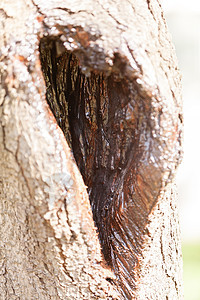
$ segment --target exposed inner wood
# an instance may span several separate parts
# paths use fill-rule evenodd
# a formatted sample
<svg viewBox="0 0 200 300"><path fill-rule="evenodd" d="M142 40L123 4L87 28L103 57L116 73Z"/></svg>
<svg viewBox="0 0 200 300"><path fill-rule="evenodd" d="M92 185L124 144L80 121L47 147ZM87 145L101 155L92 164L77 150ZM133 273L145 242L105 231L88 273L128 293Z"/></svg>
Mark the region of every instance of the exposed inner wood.
<svg viewBox="0 0 200 300"><path fill-rule="evenodd" d="M86 77L81 71L78 60L74 54L66 51L60 54L58 53L56 41L44 37L40 44L41 63L47 89L46 97L49 105L71 148L77 164L87 186L95 223L98 229L99 236L102 247L102 251L107 262L114 270L118 278L121 291L126 298L131 299L137 278L138 258L141 252L143 241L142 237L146 234L145 229L148 220L148 216L158 196L161 184L156 169L151 168L151 177L149 173L148 162L144 161L144 145L142 141L151 135L151 124L149 123L151 108L150 98L142 96L138 90L136 82L123 78L118 74L112 73L108 76L93 70L90 77ZM147 165L147 172L141 166L142 159L142 166Z"/></svg>

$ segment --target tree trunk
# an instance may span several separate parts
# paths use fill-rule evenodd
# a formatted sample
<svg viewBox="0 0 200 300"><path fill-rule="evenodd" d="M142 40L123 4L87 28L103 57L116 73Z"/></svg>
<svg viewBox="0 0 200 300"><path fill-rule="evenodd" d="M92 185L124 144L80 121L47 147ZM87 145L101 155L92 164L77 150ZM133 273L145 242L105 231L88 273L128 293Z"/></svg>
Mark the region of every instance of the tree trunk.
<svg viewBox="0 0 200 300"><path fill-rule="evenodd" d="M176 170L180 162L182 153L182 117L180 76L174 51L159 2L155 0L109 1L46 1L37 0L31 1L17 0L11 4L6 0L0 4L0 29L3 34L0 40L1 58L0 65L1 85L0 100L1 176L0 217L1 257L0 293L3 299L182 299L182 264L175 181Z"/></svg>

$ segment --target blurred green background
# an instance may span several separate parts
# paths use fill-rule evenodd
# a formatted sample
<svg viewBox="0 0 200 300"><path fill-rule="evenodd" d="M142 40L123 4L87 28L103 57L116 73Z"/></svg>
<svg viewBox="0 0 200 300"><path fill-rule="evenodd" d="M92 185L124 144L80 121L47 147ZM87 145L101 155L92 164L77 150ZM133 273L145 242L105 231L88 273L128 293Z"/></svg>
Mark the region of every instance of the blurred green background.
<svg viewBox="0 0 200 300"><path fill-rule="evenodd" d="M184 291L185 299L192 300L199 300L200 298L200 243L183 243L182 248L183 253L184 271L183 276L184 274Z"/></svg>
<svg viewBox="0 0 200 300"><path fill-rule="evenodd" d="M200 126L200 0L161 0L162 7L163 6L169 29L175 46L180 68L183 78L183 98L184 104L183 108L185 128L184 137L184 157L182 165L179 168L177 179L178 183L179 201L180 221L182 236L182 242L184 278L184 288L185 300L200 300L200 218L199 214L200 210L200 140L199 136Z"/></svg>

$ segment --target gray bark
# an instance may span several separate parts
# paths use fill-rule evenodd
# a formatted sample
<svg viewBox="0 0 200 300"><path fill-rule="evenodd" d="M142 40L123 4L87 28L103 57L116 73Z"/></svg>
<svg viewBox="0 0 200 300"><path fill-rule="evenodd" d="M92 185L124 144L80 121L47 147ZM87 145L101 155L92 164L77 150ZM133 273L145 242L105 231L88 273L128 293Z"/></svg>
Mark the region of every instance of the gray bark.
<svg viewBox="0 0 200 300"><path fill-rule="evenodd" d="M0 207L0 267L0 294L3 299L182 299L182 265L175 182L175 174L181 158L182 122L181 85L176 57L159 2L155 0L110 1L31 1L17 0L11 4L5 0L0 5L0 30L3 34L0 40L0 86L0 152L1 184ZM134 219L134 225L142 228L132 233L140 250L133 252L134 260L132 275L127 276L121 272L119 266L115 268L104 259L101 250L86 187L69 146L48 105L45 97L46 89L41 68L39 43L44 36L58 39L68 51L72 51L78 57L83 74L90 76L90 72L102 72L108 76L113 73L126 78L136 86L137 96L146 103L145 116L141 121L150 124L144 134L139 131L139 143L141 154L133 185L137 186L141 197L136 194L136 204L142 211L140 220ZM131 252L122 252L127 262L128 258ZM56 50L63 52L63 46ZM118 252L113 261L117 262Z"/></svg>

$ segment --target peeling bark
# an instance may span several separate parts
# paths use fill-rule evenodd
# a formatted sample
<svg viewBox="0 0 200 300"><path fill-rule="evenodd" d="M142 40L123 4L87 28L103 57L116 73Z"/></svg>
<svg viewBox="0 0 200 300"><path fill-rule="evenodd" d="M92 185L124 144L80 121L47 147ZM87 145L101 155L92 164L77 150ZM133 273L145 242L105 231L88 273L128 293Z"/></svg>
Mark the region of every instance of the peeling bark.
<svg viewBox="0 0 200 300"><path fill-rule="evenodd" d="M47 8L44 1L18 1L10 6L8 0L0 5L0 14L3 37L0 41L1 51L1 93L0 97L1 131L1 157L0 162L2 171L1 220L1 262L2 270L0 291L3 299L121 299L182 299L182 266L174 178L181 158L182 112L180 92L181 87L175 54L168 33L160 4L156 1L135 1L123 3L116 1L49 2Z"/></svg>

